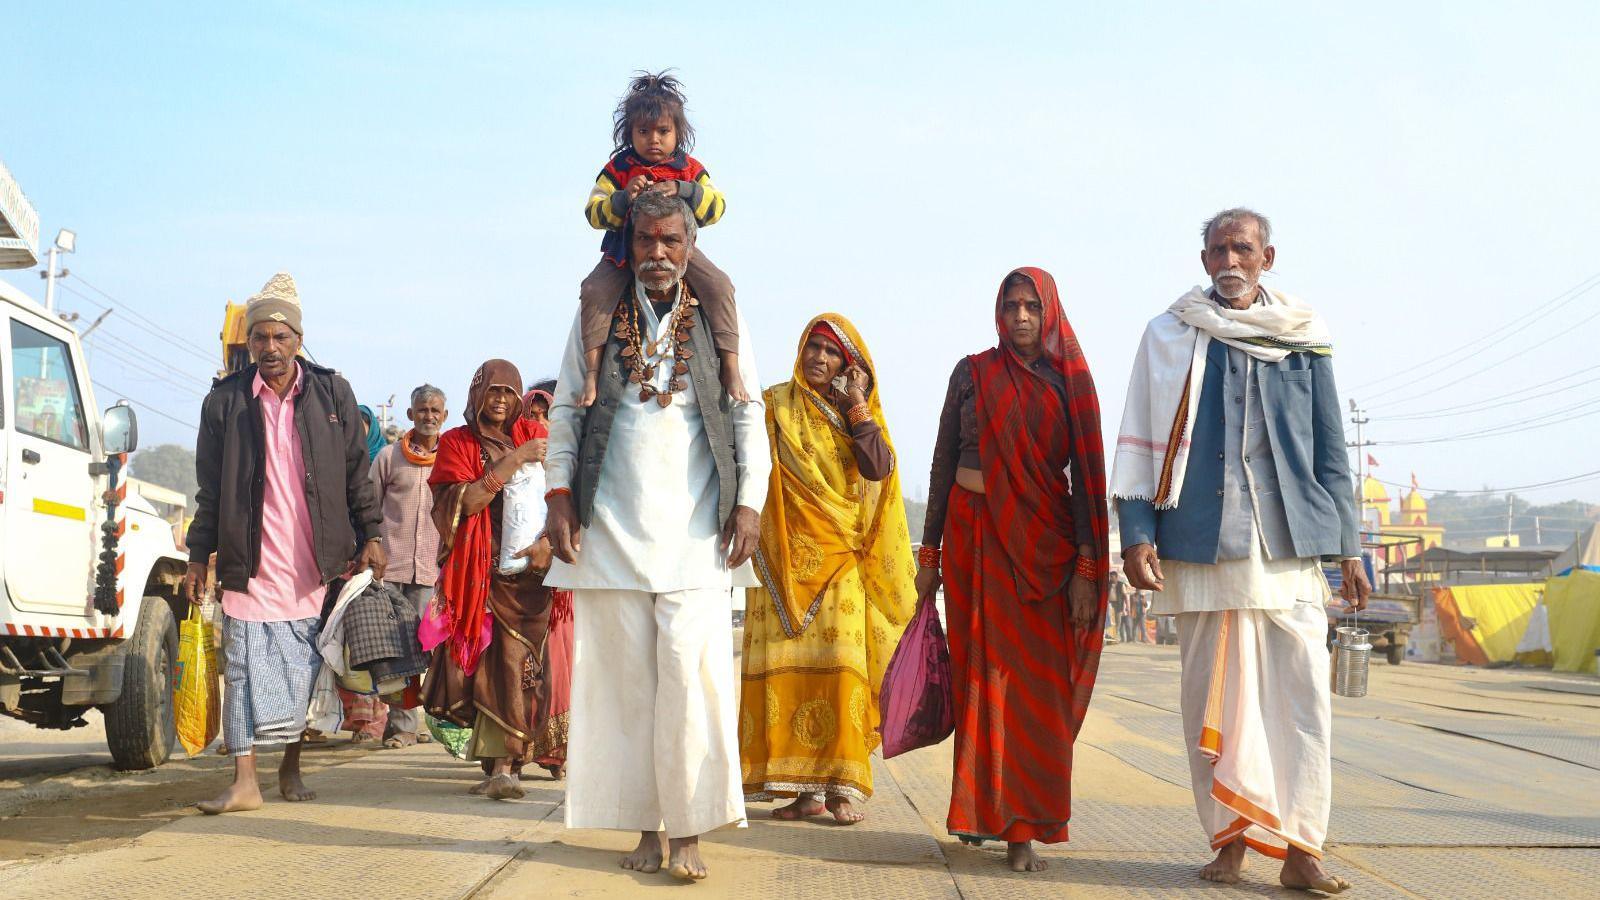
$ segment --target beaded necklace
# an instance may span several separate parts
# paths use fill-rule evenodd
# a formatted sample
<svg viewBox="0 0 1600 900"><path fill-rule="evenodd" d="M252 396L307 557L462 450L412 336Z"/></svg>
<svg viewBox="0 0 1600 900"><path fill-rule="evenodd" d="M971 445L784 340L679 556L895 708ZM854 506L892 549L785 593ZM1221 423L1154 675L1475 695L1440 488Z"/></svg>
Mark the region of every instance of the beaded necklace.
<svg viewBox="0 0 1600 900"><path fill-rule="evenodd" d="M692 310L699 305L685 281L680 283L680 297L671 314L666 336L644 341L639 302L634 296L620 300L613 316L613 333L622 343L620 355L630 383L639 386L639 401L644 404L653 398L663 409L671 404L673 394L683 391L688 384L682 377L688 373L688 360L694 356L694 351L688 346L691 333L698 321ZM672 375L663 391L654 384L658 369L670 359L672 363Z"/></svg>

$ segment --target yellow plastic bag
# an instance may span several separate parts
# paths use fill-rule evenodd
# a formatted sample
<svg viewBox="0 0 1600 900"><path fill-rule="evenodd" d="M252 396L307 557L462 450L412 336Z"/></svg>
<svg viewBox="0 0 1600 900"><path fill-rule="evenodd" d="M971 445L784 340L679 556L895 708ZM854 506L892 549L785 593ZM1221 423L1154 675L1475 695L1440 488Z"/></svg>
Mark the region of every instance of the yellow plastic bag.
<svg viewBox="0 0 1600 900"><path fill-rule="evenodd" d="M199 604L191 604L190 614L180 626L180 644L175 679L174 705L177 731L180 742L190 758L200 753L216 738L220 725L220 694L217 683L218 670L217 657L210 624L204 621Z"/></svg>

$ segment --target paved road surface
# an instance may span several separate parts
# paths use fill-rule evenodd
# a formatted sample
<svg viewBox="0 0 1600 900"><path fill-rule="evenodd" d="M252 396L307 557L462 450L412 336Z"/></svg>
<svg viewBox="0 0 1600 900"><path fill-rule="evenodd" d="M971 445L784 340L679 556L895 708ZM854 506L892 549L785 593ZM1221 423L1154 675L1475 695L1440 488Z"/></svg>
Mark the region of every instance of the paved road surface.
<svg viewBox="0 0 1600 900"><path fill-rule="evenodd" d="M100 767L59 774L23 773L10 728L0 734L0 814L22 811L0 821L0 898L249 897L361 896L452 897L636 896L675 887L666 876L638 876L615 868L629 835L562 829L560 784L533 779L526 801L499 804L465 796L474 771L431 746L381 753L322 748L311 753L316 803L273 803L255 813L206 820L186 808L224 783L225 761L215 756L169 765L153 773L117 776ZM1600 896L1600 681L1533 671L1459 669L1409 664L1375 667L1373 697L1335 701L1335 809L1330 838L1329 866L1354 883L1357 897L1499 898ZM971 849L954 843L942 831L950 757L949 743L877 765L877 791L866 822L853 828L770 820L770 805L752 805L750 828L716 833L705 840L713 878L694 888L697 896L872 897L1076 897L1280 895L1273 861L1257 857L1237 890L1198 882L1193 873L1209 857L1194 812L1178 735L1176 654L1171 647L1108 647L1094 704L1077 749L1072 842L1046 851L1052 867L1032 877L1003 871L999 848ZM91 741L79 736L65 749L104 760Z"/></svg>

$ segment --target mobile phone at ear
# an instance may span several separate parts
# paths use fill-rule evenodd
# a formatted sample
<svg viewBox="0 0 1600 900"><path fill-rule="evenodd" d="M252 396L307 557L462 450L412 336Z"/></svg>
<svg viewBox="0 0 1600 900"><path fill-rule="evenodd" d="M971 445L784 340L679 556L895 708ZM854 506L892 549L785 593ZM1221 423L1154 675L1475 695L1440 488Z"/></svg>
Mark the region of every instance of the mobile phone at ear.
<svg viewBox="0 0 1600 900"><path fill-rule="evenodd" d="M836 391L842 392L846 392L848 387L848 379L843 375L839 375L832 379L831 384Z"/></svg>

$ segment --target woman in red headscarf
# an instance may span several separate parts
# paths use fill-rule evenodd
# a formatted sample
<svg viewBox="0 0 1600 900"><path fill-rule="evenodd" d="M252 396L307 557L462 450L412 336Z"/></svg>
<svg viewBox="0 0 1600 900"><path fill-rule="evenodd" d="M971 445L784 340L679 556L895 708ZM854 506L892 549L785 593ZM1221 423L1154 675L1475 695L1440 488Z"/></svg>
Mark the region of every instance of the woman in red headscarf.
<svg viewBox="0 0 1600 900"><path fill-rule="evenodd" d="M430 482L434 496L433 518L440 535L440 571L435 598L421 632L437 640L426 684L425 705L430 715L475 729L470 754L484 762L489 776L472 791L498 800L524 796L514 770L534 756L535 708L542 690L544 647L553 598L541 579L550 562L550 544L543 538L518 552L531 562L520 574L502 575L497 571L503 503L500 492L523 464L544 459L546 429L522 416L521 375L512 363L499 359L487 361L473 376L466 404L467 424L441 434Z"/></svg>
<svg viewBox="0 0 1600 900"><path fill-rule="evenodd" d="M1009 866L1016 871L1039 871L1046 866L1031 844L1068 840L1072 748L1089 702L1102 644L1107 566L1106 486L1096 390L1086 362L1061 306L1053 277L1036 267L1010 272L1001 287L994 312L1000 345L960 361L951 377L935 450L917 584L919 597L931 597L943 582L955 694L955 766L947 829L969 843L1007 841Z"/></svg>

